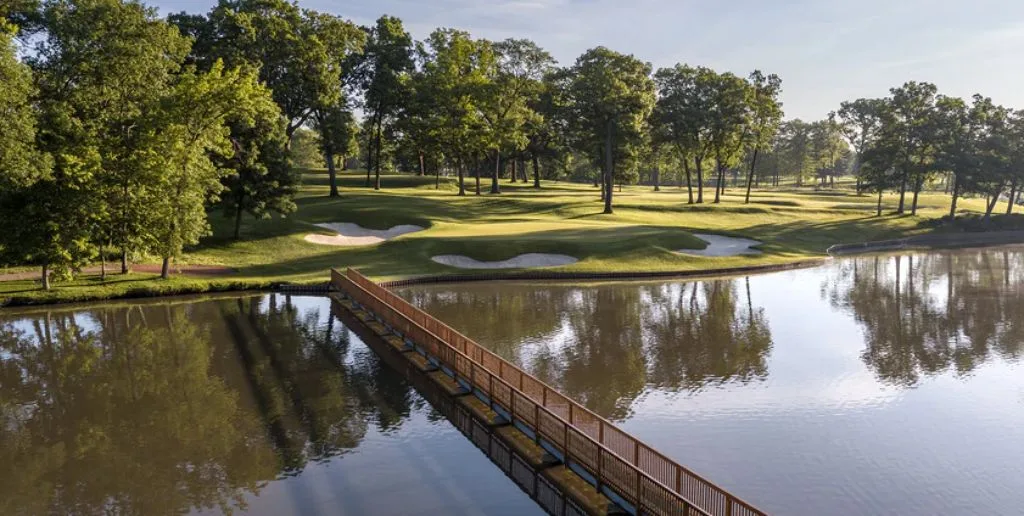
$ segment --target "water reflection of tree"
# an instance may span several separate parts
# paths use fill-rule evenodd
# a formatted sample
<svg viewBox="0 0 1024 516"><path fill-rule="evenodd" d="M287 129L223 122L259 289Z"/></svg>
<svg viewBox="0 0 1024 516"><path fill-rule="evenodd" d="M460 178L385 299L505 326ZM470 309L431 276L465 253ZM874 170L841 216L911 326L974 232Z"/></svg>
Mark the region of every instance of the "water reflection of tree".
<svg viewBox="0 0 1024 516"><path fill-rule="evenodd" d="M262 430L257 419L238 408L235 395L219 378L209 376L211 353L205 329L190 323L184 313L173 314L169 327L155 328L109 324L118 314L100 319L99 329L89 329L67 312L32 317L30 332L19 331L8 325L0 327L0 397L0 514L91 513L162 514L196 506L230 508L241 489L252 489L276 472L276 462L268 449L260 446Z"/></svg>
<svg viewBox="0 0 1024 516"><path fill-rule="evenodd" d="M645 339L653 348L653 356L659 358L652 364L650 382L661 389L678 389L697 390L706 386L734 381L743 382L762 379L768 375L766 361L772 347L771 333L763 308L752 306L749 277L742 280L722 280L681 284L666 284L648 289L650 311L646 317L646 326L650 337ZM738 291L742 284L743 292Z"/></svg>
<svg viewBox="0 0 1024 516"><path fill-rule="evenodd" d="M536 376L606 417L617 419L626 417L634 400L650 387L666 390L696 390L709 385L764 378L767 373L766 359L773 345L763 309L752 306L748 284L736 279L706 282L648 285L613 284L584 287L521 285L508 284L494 289L466 288L405 291L416 304L484 344L502 343L495 351L518 362ZM521 343L528 341L534 344L526 354ZM746 297L740 305L740 285L744 286Z"/></svg>
<svg viewBox="0 0 1024 516"><path fill-rule="evenodd" d="M915 386L923 377L951 370L964 376L995 355L1008 359L1019 359L1024 341L1024 253L986 250L926 254L918 256L900 256L857 258L841 263L825 283L824 293L834 306L850 311L863 328L867 344L861 358L882 379L897 386Z"/></svg>
<svg viewBox="0 0 1024 516"><path fill-rule="evenodd" d="M104 512L150 514L180 513L192 507L212 507L227 510L240 504L242 495L283 474L296 474L310 461L325 460L358 446L370 423L385 431L396 427L407 418L414 399L407 384L366 349L352 346L349 331L324 310L299 310L283 298L252 298L177 305L150 305L96 310L86 313L58 312L23 318L17 327L0 322L0 514Z"/></svg>

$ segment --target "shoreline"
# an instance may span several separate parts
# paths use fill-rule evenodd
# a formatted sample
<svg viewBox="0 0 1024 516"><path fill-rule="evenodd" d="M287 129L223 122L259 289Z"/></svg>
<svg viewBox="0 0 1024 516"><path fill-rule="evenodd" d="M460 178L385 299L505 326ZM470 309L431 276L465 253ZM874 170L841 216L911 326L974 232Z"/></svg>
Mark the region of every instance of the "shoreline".
<svg viewBox="0 0 1024 516"><path fill-rule="evenodd" d="M833 258L867 254L966 248L984 248L1005 245L1024 244L1024 231L1003 231L997 232L949 234L931 234L897 239L832 245L824 256L795 258L790 261L757 265L684 270L581 272L530 270L506 271L496 270L484 273L419 275L381 281L379 285L389 288L427 284L448 284L493 281L637 281L657 279L697 279L755 273L767 273L818 266ZM12 295L0 297L0 309L53 305L64 305L111 300L148 299L212 293L235 294L274 292L298 295L308 293L318 293L329 283L329 279L294 282L219 278L211 279L189 276L190 283L135 287L118 292L112 285L110 292L62 297L59 293L40 295L38 289L29 295Z"/></svg>

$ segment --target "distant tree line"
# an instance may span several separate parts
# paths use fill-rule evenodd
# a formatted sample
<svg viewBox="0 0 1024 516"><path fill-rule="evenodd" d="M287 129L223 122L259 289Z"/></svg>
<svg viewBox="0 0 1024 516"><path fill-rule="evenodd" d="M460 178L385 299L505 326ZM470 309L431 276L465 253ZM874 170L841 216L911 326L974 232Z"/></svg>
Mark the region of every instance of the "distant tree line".
<svg viewBox="0 0 1024 516"><path fill-rule="evenodd" d="M1024 116L978 95L970 101L939 95L934 84L908 82L884 98L847 101L821 121L783 120L780 77L754 70L748 77L682 64L655 70L642 60L600 46L587 51L570 66L560 67L547 51L525 38L490 41L456 29L439 28L422 41L414 40L397 17L383 16L370 28L282 0L221 0L206 14L176 13L166 19L136 0L17 0L0 6L0 111L0 219L9 230L0 235L0 262L41 264L44 287L52 272L65 277L96 258L118 254L125 273L133 256L161 256L166 277L170 261L211 231L207 214L216 209L233 218L236 239L245 213L258 217L291 212L298 179L294 164L327 168L331 196L339 195L337 173L356 155L366 172L366 187L382 188L382 174L395 170L457 177L458 195L501 193L501 180L531 182L540 189L543 177L590 181L599 189L606 214L613 211L613 185L647 182L656 190L671 181L687 189L689 203L720 202L729 183L741 187L749 203L751 187L783 183L832 185L835 177L853 173L859 191L879 194L899 191L899 212L916 213L920 191L939 180L952 195L951 217L962 195L986 195L989 215L1001 198L1015 199L1024 181Z"/></svg>

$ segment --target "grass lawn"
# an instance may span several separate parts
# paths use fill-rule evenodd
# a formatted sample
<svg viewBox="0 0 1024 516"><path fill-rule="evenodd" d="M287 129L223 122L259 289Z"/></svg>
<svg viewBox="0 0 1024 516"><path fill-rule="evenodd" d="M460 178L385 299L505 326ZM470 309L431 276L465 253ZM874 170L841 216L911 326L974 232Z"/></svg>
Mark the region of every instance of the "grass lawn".
<svg viewBox="0 0 1024 516"><path fill-rule="evenodd" d="M37 281L0 281L0 304L20 304L261 287L278 282L324 282L330 268L356 267L375 279L392 279L405 276L467 272L431 262L431 255L462 254L481 260L501 260L532 251L574 255L580 262L551 270L582 272L623 271L682 271L783 263L821 256L832 244L901 237L933 231L927 221L946 214L949 197L940 193L922 194L918 216L874 215L875 196L855 194L849 185L838 185L835 190L814 191L811 187L754 190L750 204L744 204L741 188L729 188L721 204L687 205L685 190L670 186L657 193L647 186L625 187L615 194L615 214L602 215L597 189L587 185L547 182L537 191L530 185L502 183L503 194L457 197L453 180L442 178L440 188L435 190L433 177L385 176L379 193L364 187L365 173L346 173L341 176L341 197L329 199L326 173L315 171L305 174L296 212L285 218L244 221L241 241L232 240L233 220L212 214L214 234L184 256L178 263L230 266L236 272L220 277L177 276L166 282L148 274L113 275L104 282L89 274L68 283L56 283L50 292L41 291ZM312 224L326 222L353 222L379 230L399 224L418 224L428 229L367 247L334 247L308 243L302 238L311 232L331 233ZM681 255L672 250L704 247L691 232L710 232L762 240L764 255L710 258ZM963 199L959 208L968 211L982 211L984 199ZM888 212L895 207L896 195L883 199Z"/></svg>

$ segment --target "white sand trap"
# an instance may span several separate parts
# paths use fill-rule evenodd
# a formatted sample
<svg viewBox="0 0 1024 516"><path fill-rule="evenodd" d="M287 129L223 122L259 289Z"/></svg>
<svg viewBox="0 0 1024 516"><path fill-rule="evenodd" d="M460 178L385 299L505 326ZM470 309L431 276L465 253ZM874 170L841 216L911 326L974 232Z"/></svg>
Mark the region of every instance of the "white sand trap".
<svg viewBox="0 0 1024 516"><path fill-rule="evenodd" d="M323 223L316 226L336 232L337 235L310 234L305 237L306 241L318 244L338 246L363 246L376 244L405 234L422 231L426 228L416 225L398 225L386 230L375 230L366 228L354 223Z"/></svg>
<svg viewBox="0 0 1024 516"><path fill-rule="evenodd" d="M759 250L751 248L762 243L756 240L723 236L719 235L694 233L695 236L708 243L708 246L704 250L683 249L676 252L692 255L717 257L747 255L757 255L763 253Z"/></svg>
<svg viewBox="0 0 1024 516"><path fill-rule="evenodd" d="M552 267L576 263L578 259L569 255L538 253L527 253L503 261L481 261L462 255L438 255L431 258L434 262L458 268L469 269L496 269L519 268Z"/></svg>

